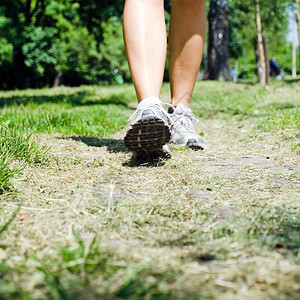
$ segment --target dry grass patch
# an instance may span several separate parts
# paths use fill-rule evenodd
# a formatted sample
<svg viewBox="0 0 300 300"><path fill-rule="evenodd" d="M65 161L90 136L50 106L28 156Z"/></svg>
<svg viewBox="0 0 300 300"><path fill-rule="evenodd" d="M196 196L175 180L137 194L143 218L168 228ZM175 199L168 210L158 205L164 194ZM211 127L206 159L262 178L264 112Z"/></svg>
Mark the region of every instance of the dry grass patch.
<svg viewBox="0 0 300 300"><path fill-rule="evenodd" d="M0 251L0 285L0 297L38 298L130 299L297 299L300 291L300 265L299 257L300 235L299 183L299 158L292 146L296 140L290 139L283 143L280 131L271 130L261 131L254 121L257 117L231 118L225 112L214 119L208 114L204 117L207 128L205 134L209 147L204 153L172 147L173 159L140 166L129 164L132 155L125 151L122 141L123 131L105 138L95 137L60 138L56 135L39 135L40 143L51 148L41 163L27 167L21 176L16 177L13 182L16 193L0 196L2 222L9 219L15 209L24 202L15 220L6 231L1 234ZM236 94L246 88L238 85ZM266 101L271 102L272 94L268 95ZM249 87L252 94L257 87ZM235 87L230 85L229 91Z"/></svg>

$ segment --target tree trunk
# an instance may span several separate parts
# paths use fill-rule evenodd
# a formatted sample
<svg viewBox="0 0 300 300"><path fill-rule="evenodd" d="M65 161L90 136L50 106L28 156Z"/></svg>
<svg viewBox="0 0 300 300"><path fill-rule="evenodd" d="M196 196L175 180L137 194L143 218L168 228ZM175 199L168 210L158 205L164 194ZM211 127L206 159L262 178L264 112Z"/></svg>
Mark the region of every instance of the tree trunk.
<svg viewBox="0 0 300 300"><path fill-rule="evenodd" d="M295 78L297 77L297 51L296 44L297 43L293 42L292 57L292 77Z"/></svg>
<svg viewBox="0 0 300 300"><path fill-rule="evenodd" d="M254 39L254 46L255 52L256 66L256 70L257 74L258 82L261 82L261 78L262 74L260 71L260 60L259 56L258 45L257 39L258 38Z"/></svg>
<svg viewBox="0 0 300 300"><path fill-rule="evenodd" d="M208 55L208 65L207 78L211 80L218 80L222 81L231 79L229 68L229 52L228 50L229 34L228 11L227 0L210 0L209 23L209 32Z"/></svg>
<svg viewBox="0 0 300 300"><path fill-rule="evenodd" d="M22 49L16 49L16 53L14 57L14 68L13 75L14 79L13 80L14 84L13 84L15 88L20 89L24 89L25 87L25 72L26 68L25 63L25 57L22 51Z"/></svg>
<svg viewBox="0 0 300 300"><path fill-rule="evenodd" d="M263 39L261 22L260 9L259 0L256 0L255 11L256 9L256 17L257 31L257 35L258 51L260 63L259 62L259 67L258 71L260 75L258 78L262 86L265 86L267 83L266 75L267 67L266 63L264 47L263 43Z"/></svg>
<svg viewBox="0 0 300 300"><path fill-rule="evenodd" d="M61 78L63 74L62 70L60 70L56 75L54 80L53 87L59 87L61 82Z"/></svg>
<svg viewBox="0 0 300 300"><path fill-rule="evenodd" d="M296 15L296 19L298 31L298 36L299 52L299 64L300 62L300 0L294 0L296 4L296 9L295 11Z"/></svg>
<svg viewBox="0 0 300 300"><path fill-rule="evenodd" d="M264 35L263 34L263 38L264 54L266 66L265 74L266 82L267 86L269 84L270 74L270 64L268 52L268 40L266 36Z"/></svg>

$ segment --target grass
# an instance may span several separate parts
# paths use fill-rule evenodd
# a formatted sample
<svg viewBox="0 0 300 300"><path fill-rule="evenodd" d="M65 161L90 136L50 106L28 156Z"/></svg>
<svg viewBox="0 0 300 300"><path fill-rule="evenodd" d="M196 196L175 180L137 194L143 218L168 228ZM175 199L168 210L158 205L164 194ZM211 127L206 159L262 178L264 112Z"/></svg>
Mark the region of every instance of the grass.
<svg viewBox="0 0 300 300"><path fill-rule="evenodd" d="M39 161L45 155L47 151L44 147L40 147L36 142L32 136L32 134L28 134L24 129L19 131L15 129L11 129L6 126L2 124L0 128L0 193L9 188L9 184L10 180L15 174L20 173L25 166L29 163L35 163Z"/></svg>
<svg viewBox="0 0 300 300"><path fill-rule="evenodd" d="M299 87L297 82L273 82L268 89L262 89L258 85L208 82L200 82L196 85L192 108L205 124L207 128L197 127L208 141L208 150L200 153L172 146L172 159L139 166L131 164L131 154L127 152L122 141L128 118L135 108L133 87L129 85L121 87L95 87L67 88L5 92L0 92L1 141L2 153L13 156L6 166L6 171L22 164L23 169L12 173L0 197L0 299L254 299L298 299L300 291L300 259L299 154ZM162 99L169 100L168 87L163 85Z"/></svg>
<svg viewBox="0 0 300 300"><path fill-rule="evenodd" d="M122 90L120 87L108 88L87 87L77 88L66 88L34 90L0 93L0 106L3 106L0 116L0 121L9 127L18 129L27 128L36 133L51 133L84 135L88 135L102 137L117 131L127 123L127 118L123 113L129 102L134 99L133 91L131 86L124 86Z"/></svg>

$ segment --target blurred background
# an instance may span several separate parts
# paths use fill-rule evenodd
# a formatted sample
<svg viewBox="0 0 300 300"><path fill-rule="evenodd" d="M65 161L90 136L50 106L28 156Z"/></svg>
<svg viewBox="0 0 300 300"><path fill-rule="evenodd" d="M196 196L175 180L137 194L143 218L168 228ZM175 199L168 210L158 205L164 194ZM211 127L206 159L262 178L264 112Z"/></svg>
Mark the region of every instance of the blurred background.
<svg viewBox="0 0 300 300"><path fill-rule="evenodd" d="M107 85L120 84L131 81L126 59L122 34L122 13L124 1L94 0L89 1L61 0L1 0L0 9L0 90L50 87L62 85L71 86L94 84ZM233 80L261 81L261 74L265 72L278 78L277 74L271 74L269 60L275 60L284 76L296 76L299 71L299 30L299 0L276 0L272 1L260 0L213 0L207 1L208 27L204 54L199 79ZM165 1L165 12L167 27L170 19L170 1ZM218 53L218 48L221 56L219 62L213 59L213 54ZM168 64L167 62L164 80L168 82Z"/></svg>

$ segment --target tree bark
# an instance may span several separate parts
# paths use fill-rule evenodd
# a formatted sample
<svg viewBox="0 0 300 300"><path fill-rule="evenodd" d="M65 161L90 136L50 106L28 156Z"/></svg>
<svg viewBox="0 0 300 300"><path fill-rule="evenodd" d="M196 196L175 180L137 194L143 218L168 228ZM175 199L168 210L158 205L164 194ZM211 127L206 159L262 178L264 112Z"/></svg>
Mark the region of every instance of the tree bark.
<svg viewBox="0 0 300 300"><path fill-rule="evenodd" d="M260 69L260 58L259 54L257 38L255 38L254 41L255 56L256 62L256 70L258 81L259 82L261 82L261 79L262 73Z"/></svg>
<svg viewBox="0 0 300 300"><path fill-rule="evenodd" d="M227 80L231 80L229 68L229 52L228 48L229 38L229 32L228 11L227 0L210 0L209 21L209 30L208 53L208 69L206 78L213 80L218 80L222 81Z"/></svg>
<svg viewBox="0 0 300 300"><path fill-rule="evenodd" d="M25 57L23 53L21 47L20 49L16 49L14 59L14 68L13 75L14 79L13 81L14 83L14 87L18 89L24 89L25 87L25 72L26 68L25 61Z"/></svg>
<svg viewBox="0 0 300 300"><path fill-rule="evenodd" d="M265 74L266 82L267 86L269 84L270 74L270 64L268 52L268 40L266 36L264 34L263 36L263 40L264 54L266 67Z"/></svg>
<svg viewBox="0 0 300 300"><path fill-rule="evenodd" d="M299 64L300 62L300 0L294 0L296 4L296 11L295 9L296 19L298 32L298 36L299 50Z"/></svg>
<svg viewBox="0 0 300 300"><path fill-rule="evenodd" d="M260 75L258 79L263 87L267 84L266 73L267 69L263 41L263 39L261 21L260 9L259 0L256 0L255 8L256 14L257 34L258 51L260 63L259 62L259 67L258 71Z"/></svg>
<svg viewBox="0 0 300 300"><path fill-rule="evenodd" d="M31 21L31 0L27 0L26 2L25 9L25 25L30 25Z"/></svg>
<svg viewBox="0 0 300 300"><path fill-rule="evenodd" d="M292 77L295 78L296 78L297 74L297 58L296 60L297 52L295 40L292 44Z"/></svg>
<svg viewBox="0 0 300 300"><path fill-rule="evenodd" d="M60 86L61 82L61 78L63 74L62 70L60 70L55 77L53 85L53 87L57 87Z"/></svg>

